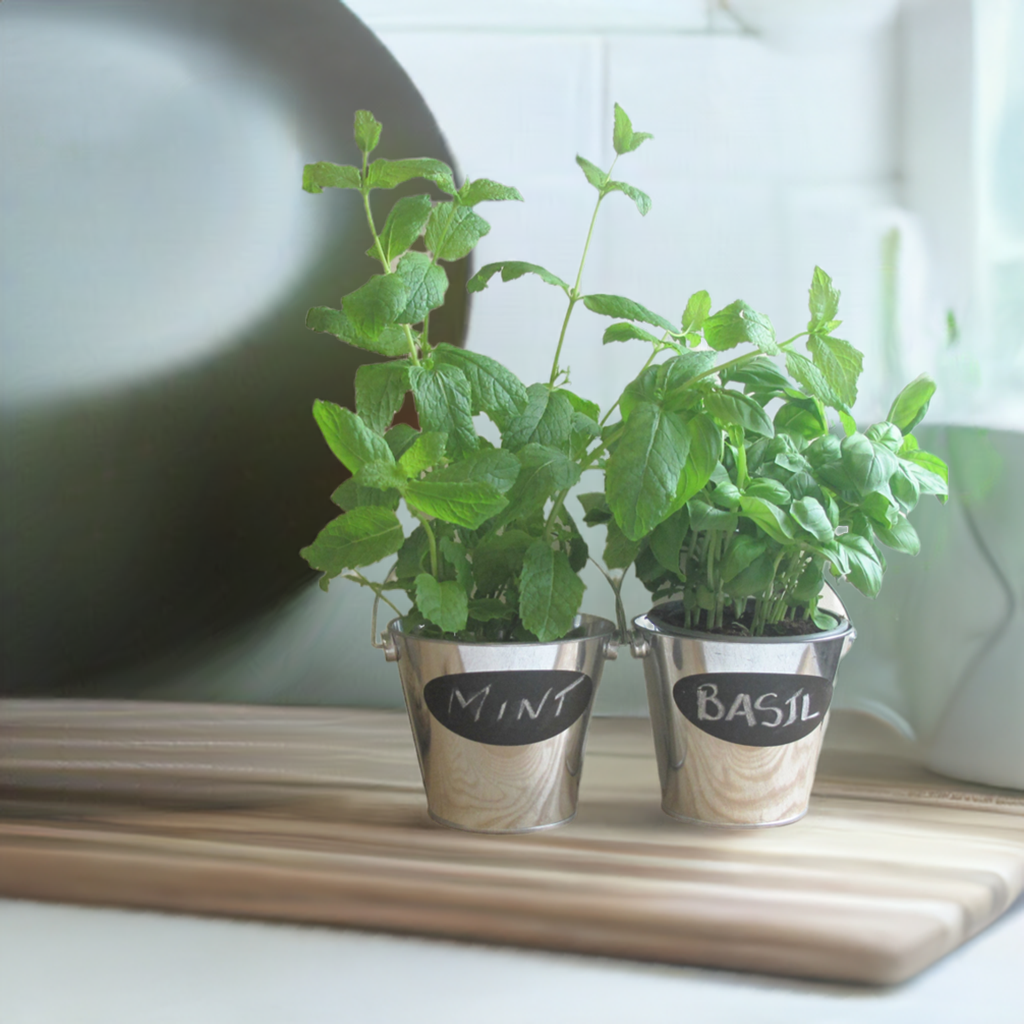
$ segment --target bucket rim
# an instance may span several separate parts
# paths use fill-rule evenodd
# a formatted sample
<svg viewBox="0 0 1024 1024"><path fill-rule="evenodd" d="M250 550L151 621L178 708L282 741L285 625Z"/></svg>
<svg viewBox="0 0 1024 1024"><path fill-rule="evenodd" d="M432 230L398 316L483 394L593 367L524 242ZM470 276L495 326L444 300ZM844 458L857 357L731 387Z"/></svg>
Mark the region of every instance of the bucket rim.
<svg viewBox="0 0 1024 1024"><path fill-rule="evenodd" d="M587 613L580 613L575 616L573 630L586 626L587 634L580 636L571 636L549 641L467 641L423 636L405 631L402 627L403 617L397 617L388 622L387 629L392 636L400 636L405 640L420 643L484 649L507 648L523 649L534 648L552 648L564 645L599 640L618 641L618 626L609 619Z"/></svg>
<svg viewBox="0 0 1024 1024"><path fill-rule="evenodd" d="M671 601L654 607L647 612L633 619L633 627L652 636L684 637L711 643L758 645L805 644L844 638L855 631L849 618L830 611L837 620L837 625L831 630L788 636L749 636L711 633L672 625L659 621L663 617L661 613L683 607L683 601Z"/></svg>

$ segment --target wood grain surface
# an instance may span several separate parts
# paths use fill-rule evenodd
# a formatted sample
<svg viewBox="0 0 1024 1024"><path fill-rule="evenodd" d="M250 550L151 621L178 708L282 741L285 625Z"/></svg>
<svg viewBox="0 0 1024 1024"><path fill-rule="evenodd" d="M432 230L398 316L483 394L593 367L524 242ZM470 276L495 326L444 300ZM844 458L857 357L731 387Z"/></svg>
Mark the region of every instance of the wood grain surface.
<svg viewBox="0 0 1024 1024"><path fill-rule="evenodd" d="M834 716L807 817L776 830L730 831L680 823L663 814L647 721L599 718L592 723L577 820L563 829L521 836L478 836L444 829L429 820L406 718L395 712L4 700L0 705L0 895L331 924L809 977L888 984L910 977L998 918L1024 888L1024 794L944 781L893 749L831 743L852 733Z"/></svg>

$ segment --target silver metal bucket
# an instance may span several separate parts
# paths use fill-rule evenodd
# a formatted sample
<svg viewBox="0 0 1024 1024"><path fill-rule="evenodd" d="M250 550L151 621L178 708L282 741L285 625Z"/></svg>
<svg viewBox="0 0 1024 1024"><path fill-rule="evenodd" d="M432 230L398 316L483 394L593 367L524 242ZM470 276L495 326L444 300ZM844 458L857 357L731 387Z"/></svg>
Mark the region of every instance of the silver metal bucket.
<svg viewBox="0 0 1024 1024"><path fill-rule="evenodd" d="M838 663L856 636L839 598L829 589L818 606L839 615L839 626L830 631L801 636L772 638L711 635L676 627L670 621L682 602L666 602L634 620L633 654L643 659L664 811L677 819L729 827L753 827L788 824L805 815L828 718Z"/></svg>
<svg viewBox="0 0 1024 1024"><path fill-rule="evenodd" d="M443 825L471 831L495 833L525 832L562 825L575 817L587 726L605 660L616 657L617 627L607 619L580 614L568 639L547 643L467 643L427 638L403 630L400 618L390 622L386 658L397 660L431 817Z"/></svg>

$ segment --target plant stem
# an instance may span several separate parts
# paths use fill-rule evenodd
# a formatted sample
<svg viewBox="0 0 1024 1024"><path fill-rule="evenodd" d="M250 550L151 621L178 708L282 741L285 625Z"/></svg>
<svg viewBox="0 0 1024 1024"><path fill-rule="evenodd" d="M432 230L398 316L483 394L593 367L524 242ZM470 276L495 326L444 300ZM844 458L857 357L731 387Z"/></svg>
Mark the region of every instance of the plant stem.
<svg viewBox="0 0 1024 1024"><path fill-rule="evenodd" d="M699 380L732 367L744 364L764 354L759 350L754 352L746 354L716 365L686 381L679 386L679 390L687 389ZM780 351L785 350L795 342L809 333L804 331L779 344Z"/></svg>
<svg viewBox="0 0 1024 1024"><path fill-rule="evenodd" d="M434 533L426 516L418 512L411 510L420 521L424 527L428 540L431 569L431 573L436 579L438 575L438 564L436 539Z"/></svg>
<svg viewBox="0 0 1024 1024"><path fill-rule="evenodd" d="M598 197L590 223L583 252L574 285L569 293L569 303L563 321L555 353L549 380L549 385L554 385L560 370L559 364L560 356L570 318L575 305L580 300L580 286L596 220L604 195L599 191ZM606 181L610 180L613 169L618 159L617 155L606 175Z"/></svg>

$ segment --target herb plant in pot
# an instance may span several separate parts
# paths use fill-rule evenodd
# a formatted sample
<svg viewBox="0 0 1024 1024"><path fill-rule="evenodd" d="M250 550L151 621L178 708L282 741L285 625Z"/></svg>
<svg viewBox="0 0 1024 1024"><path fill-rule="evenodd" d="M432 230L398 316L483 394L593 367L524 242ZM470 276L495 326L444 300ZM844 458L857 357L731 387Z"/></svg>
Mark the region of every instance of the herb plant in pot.
<svg viewBox="0 0 1024 1024"><path fill-rule="evenodd" d="M936 387L922 375L898 395L885 420L860 433L849 411L856 397L863 355L835 335L839 296L828 275L816 267L810 290L810 320L805 331L780 343L768 319L739 300L713 315L706 291L689 299L680 329L656 340L651 361L622 394L622 421L609 428L605 495L588 495L588 522L607 522L606 562L611 569L631 566L659 604L634 621L633 653L643 659L665 810L674 817L720 825L754 826L788 823L806 813L838 665L855 636L841 603L825 581L826 569L871 597L879 593L886 562L880 546L916 555L920 541L906 517L923 494L947 495L947 470L941 459L920 449L911 431L924 415ZM743 346L743 354L720 361L719 353ZM836 411L839 423L830 428L826 408ZM653 357L667 349L671 358L656 364ZM806 338L806 355L794 347Z"/></svg>
<svg viewBox="0 0 1024 1024"><path fill-rule="evenodd" d="M398 665L431 815L442 824L475 831L516 832L562 824L575 814L587 724L605 659L614 657L618 631L610 620L580 613L587 547L564 501L584 470L597 464L601 447L598 407L568 390L560 359L567 324L578 301L586 246L574 287L533 263L508 262L484 266L468 286L478 292L499 272L506 282L530 273L566 293L568 305L547 380L529 387L493 358L429 340L430 312L442 306L448 282L442 262L463 259L490 228L476 210L482 202L521 200L517 190L483 178L456 185L450 168L437 159L372 159L382 128L367 111L355 116L355 137L363 156L362 167L318 163L305 167L304 188L314 193L331 186L356 192L364 208L375 274L336 308L310 309L307 325L385 358L358 369L355 412L320 400L313 413L330 448L352 474L331 496L342 511L301 554L322 574L321 587L338 575L369 588L398 614L378 644ZM406 196L394 203L382 225L374 217L371 195L415 179L433 183L437 193ZM597 206L610 191L623 191L644 208L631 189L580 160L587 178L602 177ZM617 109L616 138L620 147L644 141ZM392 421L410 392L421 429ZM382 580L372 580L360 570L393 559ZM403 594L413 603L405 614L392 602Z"/></svg>

